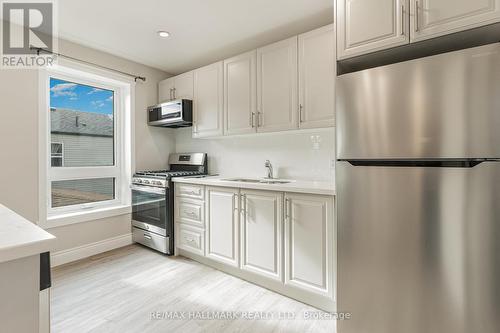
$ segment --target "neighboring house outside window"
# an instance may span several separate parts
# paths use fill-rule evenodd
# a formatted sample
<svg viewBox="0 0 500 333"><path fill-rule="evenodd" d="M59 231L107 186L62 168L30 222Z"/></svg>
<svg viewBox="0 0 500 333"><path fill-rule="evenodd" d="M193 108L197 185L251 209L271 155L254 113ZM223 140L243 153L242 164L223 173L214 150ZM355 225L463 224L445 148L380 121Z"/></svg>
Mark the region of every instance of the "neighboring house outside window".
<svg viewBox="0 0 500 333"><path fill-rule="evenodd" d="M113 115L93 112L65 109L51 108L50 112L51 126L51 142L61 142L60 147L64 146L66 152L61 163L53 159L54 154L52 151L52 167L83 167L112 166L114 162L114 134ZM61 207L92 202L111 200L115 198L114 187L114 180L109 178L102 178L98 179L87 179L55 182L52 187L52 207ZM52 149L56 148L52 143Z"/></svg>

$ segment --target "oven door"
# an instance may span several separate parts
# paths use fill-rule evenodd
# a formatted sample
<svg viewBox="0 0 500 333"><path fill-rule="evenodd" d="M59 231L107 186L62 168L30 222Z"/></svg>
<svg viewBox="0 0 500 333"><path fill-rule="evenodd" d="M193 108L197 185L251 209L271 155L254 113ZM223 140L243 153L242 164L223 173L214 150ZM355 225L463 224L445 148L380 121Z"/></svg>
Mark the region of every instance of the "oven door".
<svg viewBox="0 0 500 333"><path fill-rule="evenodd" d="M132 194L132 225L139 228L150 231L163 236L167 236L167 211L168 193L165 188L160 188L147 186L133 185L131 186Z"/></svg>

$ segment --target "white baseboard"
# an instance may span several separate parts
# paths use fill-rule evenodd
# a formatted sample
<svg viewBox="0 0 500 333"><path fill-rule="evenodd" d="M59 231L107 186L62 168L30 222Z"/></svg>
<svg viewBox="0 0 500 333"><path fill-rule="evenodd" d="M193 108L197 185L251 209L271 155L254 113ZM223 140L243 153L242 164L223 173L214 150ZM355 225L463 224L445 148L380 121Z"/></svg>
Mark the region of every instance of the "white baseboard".
<svg viewBox="0 0 500 333"><path fill-rule="evenodd" d="M131 233L122 235L100 241L69 249L52 253L51 254L51 267L57 266L78 260L85 258L101 253L132 244L132 237Z"/></svg>

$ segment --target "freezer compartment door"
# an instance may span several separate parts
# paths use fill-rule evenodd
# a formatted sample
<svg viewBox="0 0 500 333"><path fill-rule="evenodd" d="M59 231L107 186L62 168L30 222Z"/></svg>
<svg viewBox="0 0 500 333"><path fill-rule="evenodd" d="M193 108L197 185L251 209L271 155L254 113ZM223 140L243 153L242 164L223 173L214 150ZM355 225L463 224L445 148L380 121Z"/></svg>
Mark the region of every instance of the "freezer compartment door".
<svg viewBox="0 0 500 333"><path fill-rule="evenodd" d="M385 66L339 76L337 82L336 114L337 128L337 158L343 159L479 158L483 157L496 158L500 157L500 44L497 43L479 47Z"/></svg>
<svg viewBox="0 0 500 333"><path fill-rule="evenodd" d="M347 162L338 162L337 167L338 240L338 311L352 313L352 319L338 322L338 333L441 333L445 332L464 333L468 332L500 333L500 206L500 163L485 162L470 168L398 167L353 166Z"/></svg>

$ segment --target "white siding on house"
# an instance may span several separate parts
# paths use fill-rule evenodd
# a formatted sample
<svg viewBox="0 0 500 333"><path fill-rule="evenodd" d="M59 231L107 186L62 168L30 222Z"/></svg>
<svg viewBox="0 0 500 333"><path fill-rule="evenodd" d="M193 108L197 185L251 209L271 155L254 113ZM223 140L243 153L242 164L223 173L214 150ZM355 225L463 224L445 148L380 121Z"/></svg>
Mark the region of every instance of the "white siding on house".
<svg viewBox="0 0 500 333"><path fill-rule="evenodd" d="M77 135L61 134L51 134L51 138L52 142L63 143L63 162L65 167L105 166L110 166L114 164L114 146L113 137L112 137Z"/></svg>
<svg viewBox="0 0 500 333"><path fill-rule="evenodd" d="M114 146L113 137L107 136L97 136L66 134L57 134L51 133L51 142L63 143L63 167L70 167L114 166ZM52 182L52 207L60 207L64 206L88 203L98 201L111 200L115 198L115 178L101 178L99 179L89 179L62 181Z"/></svg>

